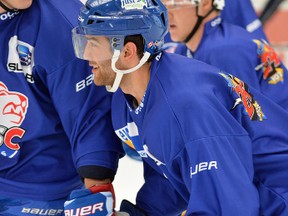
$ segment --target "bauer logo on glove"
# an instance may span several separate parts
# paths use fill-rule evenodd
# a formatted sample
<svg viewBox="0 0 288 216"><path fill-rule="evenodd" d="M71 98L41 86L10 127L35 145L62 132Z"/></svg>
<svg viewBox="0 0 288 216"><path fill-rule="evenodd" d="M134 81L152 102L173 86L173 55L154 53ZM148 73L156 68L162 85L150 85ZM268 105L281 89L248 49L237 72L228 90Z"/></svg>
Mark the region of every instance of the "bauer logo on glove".
<svg viewBox="0 0 288 216"><path fill-rule="evenodd" d="M94 186L88 189L81 189L72 191L70 195L70 200L64 202L65 216L82 216L86 215L109 216L114 216L114 200L115 200L113 187L112 184L106 184L108 185Z"/></svg>

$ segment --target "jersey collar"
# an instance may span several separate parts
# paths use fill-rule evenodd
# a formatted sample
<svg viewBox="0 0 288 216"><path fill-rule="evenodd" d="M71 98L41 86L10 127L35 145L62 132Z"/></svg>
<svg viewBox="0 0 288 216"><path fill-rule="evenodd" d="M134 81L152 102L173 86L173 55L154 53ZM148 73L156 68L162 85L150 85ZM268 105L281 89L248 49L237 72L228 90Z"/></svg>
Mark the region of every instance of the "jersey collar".
<svg viewBox="0 0 288 216"><path fill-rule="evenodd" d="M222 22L222 18L219 16L216 17L205 24L204 31L205 36L207 34L208 34L218 27Z"/></svg>
<svg viewBox="0 0 288 216"><path fill-rule="evenodd" d="M19 9L18 11L14 11L10 12L10 11L2 13L1 15L0 13L0 26L3 22L4 23L12 19L20 13Z"/></svg>

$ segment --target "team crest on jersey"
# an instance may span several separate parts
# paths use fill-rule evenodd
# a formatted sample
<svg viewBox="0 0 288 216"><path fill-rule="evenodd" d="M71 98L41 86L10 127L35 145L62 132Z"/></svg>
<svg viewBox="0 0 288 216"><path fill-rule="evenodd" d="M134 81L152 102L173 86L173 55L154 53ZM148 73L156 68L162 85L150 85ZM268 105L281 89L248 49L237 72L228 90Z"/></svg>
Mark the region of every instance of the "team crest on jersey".
<svg viewBox="0 0 288 216"><path fill-rule="evenodd" d="M0 81L0 105L1 109L0 116L0 154L7 157L12 158L15 156L20 148L19 144L14 140L18 140L22 138L26 130L20 127L25 118L27 112L28 104L28 98L24 95L18 92L10 91L4 83Z"/></svg>
<svg viewBox="0 0 288 216"><path fill-rule="evenodd" d="M258 48L257 50L258 56L258 58L261 60L261 64L260 64L255 68L258 72L258 70L262 70L263 74L263 78L268 81L269 84L276 84L284 81L283 75L284 73L283 69L281 65L281 62L279 58L274 49L265 42L263 42L259 40L252 40L257 44Z"/></svg>
<svg viewBox="0 0 288 216"><path fill-rule="evenodd" d="M27 82L34 83L34 79L32 75L32 71L34 64L34 47L22 41L18 40L18 36L14 36L10 38L9 43L9 51L8 55L7 68L9 72L22 73L23 73L26 78Z"/></svg>
<svg viewBox="0 0 288 216"><path fill-rule="evenodd" d="M235 109L238 105L242 104L243 105L245 109L245 113L247 113L250 119L251 120L256 121L254 120L264 121L262 120L267 118L266 117L262 111L262 109L251 93L249 93L249 89L248 85L236 77L235 77L230 74L228 74L220 73L220 75L224 77L228 83L228 86L232 88L232 90L236 93L238 97L235 102L234 105L231 110Z"/></svg>
<svg viewBox="0 0 288 216"><path fill-rule="evenodd" d="M121 7L127 10L140 9L144 9L142 8L147 7L147 3L146 0L121 0Z"/></svg>
<svg viewBox="0 0 288 216"><path fill-rule="evenodd" d="M115 130L115 132L120 139L126 144L133 149L137 150L137 151L141 157L147 157L147 155L140 144L140 140L139 135L138 128L134 121L130 123L126 123L128 124L124 127L117 130Z"/></svg>

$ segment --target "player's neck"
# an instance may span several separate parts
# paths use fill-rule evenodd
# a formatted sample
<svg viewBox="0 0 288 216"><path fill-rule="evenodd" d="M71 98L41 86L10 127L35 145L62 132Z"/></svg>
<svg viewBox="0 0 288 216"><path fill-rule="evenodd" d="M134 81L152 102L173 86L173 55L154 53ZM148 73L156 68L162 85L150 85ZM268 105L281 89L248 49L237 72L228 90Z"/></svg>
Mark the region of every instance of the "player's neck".
<svg viewBox="0 0 288 216"><path fill-rule="evenodd" d="M128 74L125 74L121 82L121 83L120 87L125 94L129 94L133 96L136 100L139 105L146 91L150 78L150 69L151 63L146 63L139 69L138 70Z"/></svg>
<svg viewBox="0 0 288 216"><path fill-rule="evenodd" d="M1 6L0 9L0 14L7 12L5 11L7 10L4 10Z"/></svg>
<svg viewBox="0 0 288 216"><path fill-rule="evenodd" d="M190 50L193 52L195 52L197 49L201 41L203 34L203 29L202 25L201 25L194 35L186 44L186 45L189 49Z"/></svg>
<svg viewBox="0 0 288 216"><path fill-rule="evenodd" d="M198 29L193 36L186 44L187 47L193 52L195 52L200 44L202 40L204 33L205 29L205 25L213 19L219 15L219 12L217 12L213 11L209 16L204 19Z"/></svg>

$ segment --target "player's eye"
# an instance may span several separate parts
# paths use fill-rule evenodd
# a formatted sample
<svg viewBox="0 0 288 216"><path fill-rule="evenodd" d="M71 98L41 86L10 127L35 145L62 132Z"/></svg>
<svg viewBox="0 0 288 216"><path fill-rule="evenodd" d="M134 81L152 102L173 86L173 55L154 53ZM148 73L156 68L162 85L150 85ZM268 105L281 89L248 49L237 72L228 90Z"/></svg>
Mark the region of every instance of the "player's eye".
<svg viewBox="0 0 288 216"><path fill-rule="evenodd" d="M94 41L88 41L88 45L93 48L98 47L99 47L99 43L98 43Z"/></svg>

